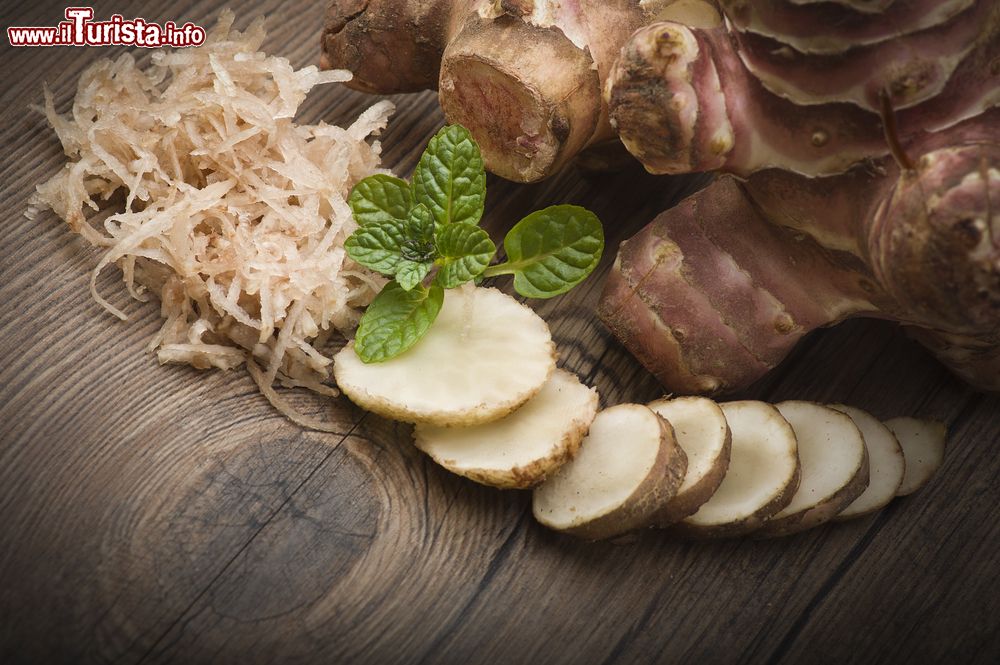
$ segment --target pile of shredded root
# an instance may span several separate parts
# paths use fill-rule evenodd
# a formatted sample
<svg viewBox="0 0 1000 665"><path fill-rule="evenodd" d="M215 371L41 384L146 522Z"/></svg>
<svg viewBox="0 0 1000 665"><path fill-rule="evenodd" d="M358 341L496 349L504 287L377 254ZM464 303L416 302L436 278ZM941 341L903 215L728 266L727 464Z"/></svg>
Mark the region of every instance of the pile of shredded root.
<svg viewBox="0 0 1000 665"><path fill-rule="evenodd" d="M106 309L124 320L125 314L102 297L96 289L98 274L112 263L121 267L127 291L141 301L151 292L159 296L164 324L148 345L161 361L230 369L245 364L270 402L299 424L325 430L323 423L294 412L274 389L275 383L336 395L329 376L330 358L321 351L333 334L354 329L363 309L383 285L385 280L348 259L343 244L356 227L346 200L355 182L378 171L380 145L365 139L383 129L393 108L389 102L376 103L346 129L325 124L297 125L292 119L309 90L317 84L349 80L347 71L320 72L312 66L296 71L287 60L260 52L265 33L262 20L255 21L243 32L232 29L233 14L225 12L202 47L152 53L151 67L140 69L131 55L98 61L81 76L70 116L59 116L47 89L44 110L71 161L56 175L38 188L28 215L48 207L68 223L71 229L106 251L91 275L91 293Z"/></svg>

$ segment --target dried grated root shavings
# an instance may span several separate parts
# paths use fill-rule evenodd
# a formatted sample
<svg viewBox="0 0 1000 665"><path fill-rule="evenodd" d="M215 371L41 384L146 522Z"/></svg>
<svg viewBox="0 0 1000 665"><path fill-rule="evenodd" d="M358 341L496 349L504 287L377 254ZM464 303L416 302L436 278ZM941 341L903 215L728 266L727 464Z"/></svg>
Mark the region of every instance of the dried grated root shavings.
<svg viewBox="0 0 1000 665"><path fill-rule="evenodd" d="M70 115L56 114L51 93L46 89L44 111L70 160L57 175L38 187L27 214L50 208L90 243L105 250L91 277L91 293L102 306L123 320L127 317L96 290L98 274L112 263L120 266L127 291L141 301L151 292L159 297L164 324L148 345L161 361L227 369L245 365L274 406L305 427L329 429L323 422L295 412L274 388L275 383L335 396L329 371L331 359L321 351L333 333L350 331L385 280L347 258L343 242L357 228L346 200L355 182L374 173L389 173L379 167L380 144L367 139L383 130L394 107L387 101L377 102L346 129L325 124L297 125L292 117L314 85L350 80L347 70L322 72L311 66L295 71L287 60L260 52L265 33L262 19L253 22L243 33L232 28L233 13L224 11L202 47L152 53L152 66L140 70L131 54L96 62L81 75Z"/></svg>

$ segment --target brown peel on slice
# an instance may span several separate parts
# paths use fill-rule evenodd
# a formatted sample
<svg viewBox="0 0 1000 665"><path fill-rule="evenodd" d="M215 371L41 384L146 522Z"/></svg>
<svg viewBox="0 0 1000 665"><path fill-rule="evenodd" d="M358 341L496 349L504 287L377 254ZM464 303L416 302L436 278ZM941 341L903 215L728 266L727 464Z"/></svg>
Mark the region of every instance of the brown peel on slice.
<svg viewBox="0 0 1000 665"><path fill-rule="evenodd" d="M797 439L801 470L800 485L788 505L768 519L756 535L768 537L792 534L816 526L830 520L862 494L868 485L869 475L868 455L863 436L850 417L840 412L818 404L802 401L784 401L775 406L791 426Z"/></svg>
<svg viewBox="0 0 1000 665"><path fill-rule="evenodd" d="M710 399L699 397L682 397L654 401L647 406L670 423L679 444L686 454L688 465L684 479L676 495L653 519L654 526L666 527L695 513L716 491L723 480L729 466L731 446L731 433L724 413L719 405Z"/></svg>
<svg viewBox="0 0 1000 665"><path fill-rule="evenodd" d="M622 404L598 413L576 457L533 491L533 515L542 524L555 530L591 540L613 537L648 524L654 514L674 497L683 480L687 464L684 452L677 443L671 426L647 407L635 404Z"/></svg>
<svg viewBox="0 0 1000 665"><path fill-rule="evenodd" d="M800 470L796 438L792 428L775 407L760 401L738 401L720 404L731 431L731 453L728 471L715 494L692 515L673 527L678 534L701 538L743 535L759 528L767 518L781 510L789 503L799 486Z"/></svg>
<svg viewBox="0 0 1000 665"><path fill-rule="evenodd" d="M584 386L576 375L558 368L543 386L540 392L508 416L489 423L460 428L448 428L431 425L417 425L413 433L416 446L448 470L483 484L503 488L526 488L536 485L574 456L596 415L599 401L596 390Z"/></svg>
<svg viewBox="0 0 1000 665"><path fill-rule="evenodd" d="M863 516L880 509L886 505L895 497L904 477L905 465L902 448L895 436L886 426L873 416L858 408L841 405L829 405L834 409L846 414L852 419L863 435L869 458L869 486L863 493L836 516L837 521Z"/></svg>

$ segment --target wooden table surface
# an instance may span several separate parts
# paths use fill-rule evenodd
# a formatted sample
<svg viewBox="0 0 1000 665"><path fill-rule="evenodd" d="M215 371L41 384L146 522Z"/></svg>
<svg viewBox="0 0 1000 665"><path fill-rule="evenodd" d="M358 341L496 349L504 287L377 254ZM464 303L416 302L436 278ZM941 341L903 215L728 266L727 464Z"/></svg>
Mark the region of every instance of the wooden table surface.
<svg viewBox="0 0 1000 665"><path fill-rule="evenodd" d="M789 398L847 402L883 417L914 414L947 421L951 439L943 468L929 486L874 516L771 541L682 542L652 530L615 543L589 544L551 533L532 521L528 493L483 488L440 470L410 446L408 428L359 411L344 400L315 407L339 424L337 436L304 431L272 410L246 374L160 365L143 347L158 326L158 306L128 301L115 270L105 271L98 285L131 315L123 324L92 302L86 283L98 256L49 212L32 223L21 215L32 189L65 161L53 133L27 105L40 102L42 81L51 85L61 110L67 108L80 71L98 57L121 51L110 48L15 49L3 44L0 268L0 663L201 663L314 662L336 663L927 662L1000 663L1000 398L973 392L891 325L859 320L809 337L780 368L744 394L774 401ZM605 222L610 247L600 273L606 272L618 243L695 185L689 180L654 179L635 170L594 180L571 171L542 184L521 187L491 178L486 223L496 237L523 213L554 202L574 202L593 208ZM605 331L592 313L602 283L599 275L565 297L536 304L561 346L560 362L598 387L604 405L657 397L657 384ZM242 25L259 12L271 15L268 49L301 66L317 62L322 1L232 3ZM443 121L434 95L398 97L398 111L384 138L386 165L408 176L424 143ZM98 2L97 13L212 23L222 2ZM332 85L312 92L299 118L348 123L373 99ZM2 25L54 25L61 17L63 2L4 3Z"/></svg>

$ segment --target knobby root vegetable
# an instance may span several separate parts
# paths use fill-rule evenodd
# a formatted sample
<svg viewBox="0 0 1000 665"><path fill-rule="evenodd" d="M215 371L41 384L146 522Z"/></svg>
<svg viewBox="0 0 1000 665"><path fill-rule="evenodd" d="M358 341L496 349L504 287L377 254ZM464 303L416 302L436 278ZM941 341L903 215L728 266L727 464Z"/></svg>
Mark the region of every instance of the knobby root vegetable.
<svg viewBox="0 0 1000 665"><path fill-rule="evenodd" d="M925 485L943 462L946 439L946 427L941 423L906 417L900 417L885 421L885 425L889 428L899 441L905 461L905 472L901 483L896 493L897 496L909 495Z"/></svg>
<svg viewBox="0 0 1000 665"><path fill-rule="evenodd" d="M784 401L775 406L792 427L796 437L801 468L800 485L788 505L767 520L756 535L763 537L786 535L814 527L833 518L862 494L869 482L869 463L864 439L858 428L847 415L821 405L802 401Z"/></svg>
<svg viewBox="0 0 1000 665"><path fill-rule="evenodd" d="M385 94L420 91L436 86L443 48L468 9L469 3L450 0L331 0L327 7L321 38L321 69L346 68L355 75L350 87L367 92Z"/></svg>
<svg viewBox="0 0 1000 665"><path fill-rule="evenodd" d="M638 235L623 244L606 284L599 312L606 324L664 385L686 393L718 393L735 388L757 378L777 364L801 337L813 328L838 320L853 311L875 311L882 301L872 301L861 262L842 252L843 267L829 260L830 252L808 237L766 222L733 180L722 180L655 220ZM739 232L734 231L733 218L740 218ZM808 281L799 278L800 273L812 275Z"/></svg>
<svg viewBox="0 0 1000 665"><path fill-rule="evenodd" d="M493 422L462 428L447 428L430 425L417 425L414 430L415 445L448 470L483 484L503 488L526 488L534 486L575 455L597 412L599 399L596 390L584 386L575 374L557 369L552 374L539 393L509 415Z"/></svg>
<svg viewBox="0 0 1000 665"><path fill-rule="evenodd" d="M715 494L692 515L672 528L679 534L696 537L719 537L743 535L756 530L770 517L788 505L799 486L801 472L795 435L792 428L775 407L758 401L736 401L720 405L726 417L732 436L730 463L726 475Z"/></svg>
<svg viewBox="0 0 1000 665"><path fill-rule="evenodd" d="M716 491L723 480L729 466L731 446L731 434L725 415L719 405L707 398L693 397L656 400L647 406L671 424L676 438L687 457L687 470L676 496L651 519L655 526L666 527L695 513Z"/></svg>
<svg viewBox="0 0 1000 665"><path fill-rule="evenodd" d="M676 496L687 467L686 455L677 442L671 426L647 407L634 404L623 404L601 411L594 420L577 456L535 489L533 495L533 512L539 522L553 529L591 540L613 537L647 524L654 514Z"/></svg>
<svg viewBox="0 0 1000 665"><path fill-rule="evenodd" d="M744 176L766 168L778 168L810 176L837 175L860 163L892 155L895 146L909 153L911 143L977 116L1000 102L998 86L980 83L992 76L991 63L1000 53L1000 5L980 1L952 20L925 31L830 56L798 53L773 40L761 45L753 34L732 33L724 27L704 30L668 21L640 28L628 41L610 73L607 88L610 118L625 145L653 172L672 173L718 169ZM760 51L773 60L755 63L756 72L747 68L748 54ZM934 47L928 59L914 57L914 50L927 51Z"/></svg>
<svg viewBox="0 0 1000 665"><path fill-rule="evenodd" d="M547 324L531 309L494 288L448 289L441 311L425 336L411 348L392 360L379 363L362 363L350 343L334 357L334 375L340 389L356 404L380 415L406 422L448 426L467 426L496 420L512 412L540 391L555 367L555 350Z"/></svg>
<svg viewBox="0 0 1000 665"><path fill-rule="evenodd" d="M344 68L355 73L351 86L370 92L391 93L437 88L447 121L467 126L481 147L488 169L511 180L530 182L556 172L585 147L614 137L600 89L622 44L634 30L655 17L670 0L579 0L571 3L554 0L474 0L470 1L416 0L401 3L384 0L330 0L323 34L321 67Z"/></svg>
<svg viewBox="0 0 1000 665"><path fill-rule="evenodd" d="M868 413L858 408L841 405L830 405L830 407L849 416L862 434L868 454L869 468L869 483L867 489L833 519L840 520L849 519L869 514L887 505L896 495L904 476L905 464L902 450L897 439L885 425Z"/></svg>
<svg viewBox="0 0 1000 665"><path fill-rule="evenodd" d="M755 0L749 3L742 0L718 0L725 7L728 18L740 32L760 35L774 39L801 53L837 54L855 48L881 42L928 29L949 20L973 4L975 0L912 0L890 3L874 17L871 13L846 11L844 7L833 4L802 6L782 0Z"/></svg>
<svg viewBox="0 0 1000 665"><path fill-rule="evenodd" d="M980 388L1000 390L1000 205L1000 150L996 129L1000 120L1000 5L983 0L913 1L879 4L829 3L801 6L781 0L721 1L728 25L705 29L668 21L644 26L630 38L608 76L606 88L610 117L626 147L652 171L669 174L713 169L741 176L740 183L725 176L667 213L622 246L599 311L611 330L674 392L725 392L746 386L780 361L803 334L856 315L898 320L958 374Z"/></svg>

